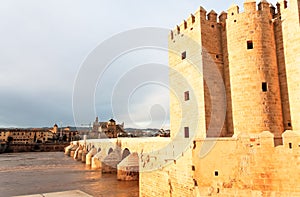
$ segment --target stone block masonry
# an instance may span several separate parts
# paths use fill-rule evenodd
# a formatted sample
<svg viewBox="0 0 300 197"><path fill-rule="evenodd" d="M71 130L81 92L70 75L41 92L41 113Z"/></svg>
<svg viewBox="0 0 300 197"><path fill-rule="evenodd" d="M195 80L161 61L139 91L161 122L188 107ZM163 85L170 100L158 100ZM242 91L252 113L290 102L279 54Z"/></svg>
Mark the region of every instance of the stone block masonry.
<svg viewBox="0 0 300 197"><path fill-rule="evenodd" d="M150 158L158 157L163 157L168 163L155 170L146 171L147 166L158 166L162 163L155 159L150 159L146 165L140 165L140 196L144 197L161 196L200 196L268 196L300 196L300 190L299 184L300 180L300 135L294 131L287 131L282 135L284 144L275 147L274 142L274 134L268 131L257 134L251 134L243 133L235 137L196 139L191 147L184 152L181 157L171 159L173 154L155 155L152 154ZM209 150L207 152L202 150ZM143 164L143 158L141 160Z"/></svg>

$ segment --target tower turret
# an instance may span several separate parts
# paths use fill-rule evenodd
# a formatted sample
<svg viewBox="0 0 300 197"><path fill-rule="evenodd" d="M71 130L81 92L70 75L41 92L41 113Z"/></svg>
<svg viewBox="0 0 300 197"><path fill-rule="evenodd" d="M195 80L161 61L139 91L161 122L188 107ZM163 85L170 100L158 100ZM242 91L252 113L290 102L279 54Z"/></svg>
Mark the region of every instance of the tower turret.
<svg viewBox="0 0 300 197"><path fill-rule="evenodd" d="M53 133L55 133L55 135L58 131L58 125L56 124L54 124L53 129Z"/></svg>
<svg viewBox="0 0 300 197"><path fill-rule="evenodd" d="M230 78L232 103L233 121L235 135L242 132L253 133L259 133L266 130L270 131L279 137L283 131L282 111L281 104L280 91L276 58L276 51L273 26L269 3L264 0L260 2L257 11L255 1L250 0L244 3L244 12L240 14L237 6L231 7L228 11L228 17L226 25L227 33L228 54Z"/></svg>

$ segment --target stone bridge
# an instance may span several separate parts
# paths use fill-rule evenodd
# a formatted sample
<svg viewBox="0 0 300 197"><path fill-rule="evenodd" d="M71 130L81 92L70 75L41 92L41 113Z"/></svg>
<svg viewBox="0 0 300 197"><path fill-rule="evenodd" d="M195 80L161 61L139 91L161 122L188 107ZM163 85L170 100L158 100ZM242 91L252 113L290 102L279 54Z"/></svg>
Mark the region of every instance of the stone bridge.
<svg viewBox="0 0 300 197"><path fill-rule="evenodd" d="M90 165L92 169L101 169L102 173L117 173L117 178L120 180L138 180L139 174L139 158L143 153L147 153L156 152L162 149L171 142L171 138L155 137L149 137L145 138L123 138L101 139L95 139L76 141L71 142L69 146L65 148L65 154L70 156L79 161L86 163L86 165Z"/></svg>

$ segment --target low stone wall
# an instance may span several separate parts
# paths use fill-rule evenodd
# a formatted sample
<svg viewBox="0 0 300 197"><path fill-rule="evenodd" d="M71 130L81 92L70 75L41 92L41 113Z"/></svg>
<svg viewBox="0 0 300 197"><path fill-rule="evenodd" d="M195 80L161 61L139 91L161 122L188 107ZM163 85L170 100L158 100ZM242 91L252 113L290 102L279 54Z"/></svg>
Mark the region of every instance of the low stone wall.
<svg viewBox="0 0 300 197"><path fill-rule="evenodd" d="M217 138L195 139L189 149L181 154L178 158L172 157L176 151L176 147L182 147L174 142L173 150L170 153L160 152L154 155L142 154L140 160L140 175L139 179L140 191L140 196L146 197L159 196L200 196L264 196L300 196L300 135L299 131L286 131L282 136L282 145L277 144L273 134L267 131L257 134L250 135L244 134L230 138ZM167 164L163 165L159 158L162 158Z"/></svg>
<svg viewBox="0 0 300 197"><path fill-rule="evenodd" d="M60 144L11 144L7 147L5 152L15 153L20 152L60 152L64 151L64 148L70 144L68 143L62 143Z"/></svg>
<svg viewBox="0 0 300 197"><path fill-rule="evenodd" d="M197 182L197 189L200 195L199 196L254 196L300 196L300 168L299 164L300 158L300 136L297 132L291 131L287 131L282 135L283 139L283 145L274 146L274 136L270 132L266 131L258 135L242 135L235 138L195 140L195 147L193 150L193 162L194 178ZM212 148L206 155L201 155L201 150L210 143L214 143Z"/></svg>

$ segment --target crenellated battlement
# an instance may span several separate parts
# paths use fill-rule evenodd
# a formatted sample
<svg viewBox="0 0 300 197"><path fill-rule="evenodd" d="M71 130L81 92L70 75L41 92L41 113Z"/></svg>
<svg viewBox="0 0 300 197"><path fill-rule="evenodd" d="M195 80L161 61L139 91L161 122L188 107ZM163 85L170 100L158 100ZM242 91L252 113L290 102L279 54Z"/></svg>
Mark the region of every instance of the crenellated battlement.
<svg viewBox="0 0 300 197"><path fill-rule="evenodd" d="M239 6L235 4L234 4L230 6L230 9L229 7L227 11L229 14L227 15L232 16L239 14Z"/></svg>
<svg viewBox="0 0 300 197"><path fill-rule="evenodd" d="M281 14L283 12L289 12L291 7L291 9L299 9L299 0L297 4L297 0L291 1L293 0L286 1L288 0L280 0L276 5L278 12L279 13ZM297 5L298 3L298 7Z"/></svg>
<svg viewBox="0 0 300 197"><path fill-rule="evenodd" d="M183 33L187 30L193 30L194 24L202 20L204 20L217 23L225 23L227 18L231 18L236 16L242 13L261 14L270 14L273 16L277 15L276 14L276 8L265 0L261 0L257 5L255 0L246 0L244 4L244 12L240 12L239 10L239 6L234 4L228 10L228 15L225 11L221 12L219 16L218 15L214 10L211 10L211 11L207 13L207 12L201 5L195 13L190 15L187 19L183 20L181 24L177 25L170 33L170 39L172 40L174 37ZM281 4L277 4L277 10L281 11L280 10ZM285 0L282 7L286 7L286 0Z"/></svg>
<svg viewBox="0 0 300 197"><path fill-rule="evenodd" d="M227 18L227 13L223 11L224 12L220 12L222 13L219 15L219 22L225 22Z"/></svg>
<svg viewBox="0 0 300 197"><path fill-rule="evenodd" d="M267 15L271 15L273 19L277 13L276 12L276 8L271 4L265 0L262 0L257 4L255 0L248 0L244 2L243 8L245 9L241 13L238 5L233 5L227 10L229 14L228 13L228 18L233 18L240 15L241 14L247 14L259 16ZM278 11L278 6L277 9Z"/></svg>
<svg viewBox="0 0 300 197"><path fill-rule="evenodd" d="M207 18L207 20L210 21L217 22L217 13L213 10L212 10L208 13Z"/></svg>
<svg viewBox="0 0 300 197"><path fill-rule="evenodd" d="M170 35L170 39L173 40L176 36L181 35L190 31L194 29L195 24L200 24L200 21L203 20L216 23L221 22L225 22L227 18L227 14L226 12L222 12L218 18L218 14L213 10L211 10L208 14L207 12L201 5L198 10L193 14L191 14L188 18L184 20L172 30L171 29Z"/></svg>
<svg viewBox="0 0 300 197"><path fill-rule="evenodd" d="M197 21L199 20L200 16L200 9L193 14L189 14L191 15L186 19L184 20L172 30L171 29L170 35L170 39L173 40L174 38L175 37L193 29L196 22Z"/></svg>
<svg viewBox="0 0 300 197"><path fill-rule="evenodd" d="M272 18L275 18L279 16L283 10L287 9L289 5L287 0L282 0L276 4L276 7L267 1L263 0L257 3L256 0L246 0L243 5L243 12L240 12L239 6L235 4L228 8L227 13L223 11L218 15L213 9L208 13L201 5L195 13L190 15L187 19L183 20L181 24L177 25L170 33L170 38L173 39L174 37L183 33L187 30L193 30L194 24L200 21L200 20L204 20L219 23L225 23L227 18L229 19L233 19L241 14L245 13L252 14L258 16L267 15L265 14L271 15Z"/></svg>

